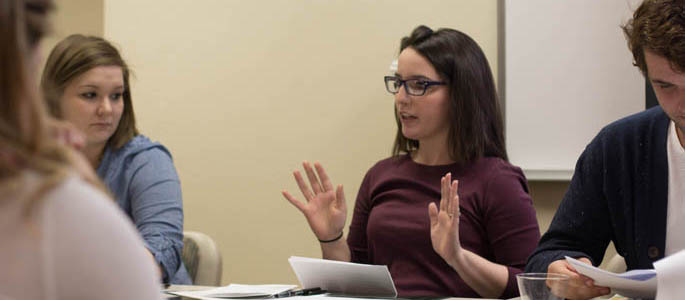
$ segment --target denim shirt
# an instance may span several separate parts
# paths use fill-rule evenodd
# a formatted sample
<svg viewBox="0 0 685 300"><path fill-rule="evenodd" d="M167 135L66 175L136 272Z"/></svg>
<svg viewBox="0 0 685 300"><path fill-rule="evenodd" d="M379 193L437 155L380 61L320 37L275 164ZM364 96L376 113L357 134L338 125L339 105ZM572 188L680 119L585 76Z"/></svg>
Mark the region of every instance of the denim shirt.
<svg viewBox="0 0 685 300"><path fill-rule="evenodd" d="M147 248L153 255L162 270L163 281L175 284L191 284L191 280L181 260L181 255L183 247L183 212L181 186L170 153L163 145L150 141L146 136L138 135L116 151L112 151L111 147L106 148L100 164L97 169L97 173L115 197L119 206L129 216L141 235Z"/></svg>

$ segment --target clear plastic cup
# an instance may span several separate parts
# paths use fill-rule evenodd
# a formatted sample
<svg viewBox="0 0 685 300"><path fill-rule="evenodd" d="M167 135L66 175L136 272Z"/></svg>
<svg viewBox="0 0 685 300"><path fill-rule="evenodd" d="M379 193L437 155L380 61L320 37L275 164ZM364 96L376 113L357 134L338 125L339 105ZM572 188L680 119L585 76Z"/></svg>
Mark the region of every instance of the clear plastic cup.
<svg viewBox="0 0 685 300"><path fill-rule="evenodd" d="M516 275L520 294L522 300L561 300L565 299L561 295L565 294L567 288L569 283L569 276L561 274L551 273L521 273Z"/></svg>

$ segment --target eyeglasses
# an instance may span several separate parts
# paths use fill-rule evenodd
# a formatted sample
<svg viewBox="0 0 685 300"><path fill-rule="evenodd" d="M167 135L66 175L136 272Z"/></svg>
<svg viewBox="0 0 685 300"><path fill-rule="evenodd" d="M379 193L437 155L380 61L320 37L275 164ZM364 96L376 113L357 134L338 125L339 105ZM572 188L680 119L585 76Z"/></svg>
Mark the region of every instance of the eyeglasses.
<svg viewBox="0 0 685 300"><path fill-rule="evenodd" d="M393 94L397 94L402 86L404 85L406 93L410 95L416 96L420 96L424 95L426 91L430 86L441 85L446 85L446 82L436 81L432 81L424 79L413 79L403 80L395 76L385 76L384 78L385 84L387 91Z"/></svg>

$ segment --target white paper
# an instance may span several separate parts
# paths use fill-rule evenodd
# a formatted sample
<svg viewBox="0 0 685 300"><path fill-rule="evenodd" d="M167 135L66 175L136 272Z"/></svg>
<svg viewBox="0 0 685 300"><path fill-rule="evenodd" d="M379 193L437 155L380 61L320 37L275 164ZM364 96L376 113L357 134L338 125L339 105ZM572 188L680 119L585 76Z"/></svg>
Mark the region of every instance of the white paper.
<svg viewBox="0 0 685 300"><path fill-rule="evenodd" d="M319 294L321 295L299 296L290 297L283 299L286 300L309 300L313 299L334 300L338 300L336 299L345 300L351 300L349 299L358 300L378 300L378 298L371 298L355 297L351 297L333 296L329 294Z"/></svg>
<svg viewBox="0 0 685 300"><path fill-rule="evenodd" d="M566 256L566 260L570 264L580 273L593 279L596 285L601 286L609 287L616 293L626 297L637 298L654 298L657 290L657 272L651 269L645 270L633 270L619 274L614 273L603 270L570 257Z"/></svg>
<svg viewBox="0 0 685 300"><path fill-rule="evenodd" d="M212 295L221 295L228 296L235 295L234 299L239 299L242 294L243 299L258 297L267 298L273 295L293 289L297 287L296 285L274 285L276 284L258 285L231 284L227 286L199 291L187 291L167 292L176 295L196 299L207 300L222 299L226 299L231 297L212 297Z"/></svg>
<svg viewBox="0 0 685 300"><path fill-rule="evenodd" d="M682 283L685 278L685 249L662 259L654 263L655 269L658 275L657 278L657 291L656 298L657 300L666 299L677 299L682 298L685 293L685 284Z"/></svg>
<svg viewBox="0 0 685 300"><path fill-rule="evenodd" d="M332 294L340 294L348 296L387 298L393 298L397 297L397 293L387 266L371 265L301 257L292 256L289 260L291 266L303 288L312 288L319 287L327 291Z"/></svg>

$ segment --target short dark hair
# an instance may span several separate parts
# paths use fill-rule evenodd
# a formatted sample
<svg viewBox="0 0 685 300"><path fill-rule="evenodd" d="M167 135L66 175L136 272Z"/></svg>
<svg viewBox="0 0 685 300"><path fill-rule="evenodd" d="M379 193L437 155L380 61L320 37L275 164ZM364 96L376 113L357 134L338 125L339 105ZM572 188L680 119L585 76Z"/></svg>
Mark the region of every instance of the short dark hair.
<svg viewBox="0 0 685 300"><path fill-rule="evenodd" d="M634 60L633 64L638 67L645 76L648 74L645 59L644 51L648 50L667 59L671 64L673 69L681 72L685 72L685 1L681 0L645 0L635 11L632 19L627 22L622 28L625 34L629 48L632 52Z"/></svg>
<svg viewBox="0 0 685 300"><path fill-rule="evenodd" d="M492 73L484 53L474 40L460 31L444 28L434 31L427 26L421 25L414 29L411 34L401 40L400 52L405 49L411 47L430 62L449 89L448 119L449 123L448 146L451 159L460 164L471 163L483 157L498 157L504 160L508 160L504 139L503 121ZM419 148L419 142L402 136L401 123L396 113L397 131L392 154L396 156Z"/></svg>
<svg viewBox="0 0 685 300"><path fill-rule="evenodd" d="M124 108L121 119L114 134L108 139L108 145L116 149L121 147L134 137L139 134L136 126L129 81L130 70L117 49L110 43L104 39L99 37L75 34L67 37L55 46L48 57L41 81L42 90L50 113L55 117L61 119L62 115L60 102L66 87L72 80L98 66L116 66L121 67L123 75L124 89L122 97L124 102Z"/></svg>

